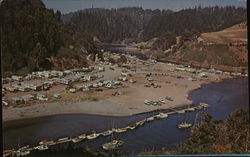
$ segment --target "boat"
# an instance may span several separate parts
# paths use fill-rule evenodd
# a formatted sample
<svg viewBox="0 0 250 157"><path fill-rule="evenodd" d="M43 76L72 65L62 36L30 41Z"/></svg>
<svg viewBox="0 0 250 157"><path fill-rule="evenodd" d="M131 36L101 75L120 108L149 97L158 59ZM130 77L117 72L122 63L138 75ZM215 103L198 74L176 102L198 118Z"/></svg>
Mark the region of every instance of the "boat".
<svg viewBox="0 0 250 157"><path fill-rule="evenodd" d="M106 136L111 135L113 131L109 130L108 130L104 132L103 131L102 136Z"/></svg>
<svg viewBox="0 0 250 157"><path fill-rule="evenodd" d="M178 127L179 129L183 129L191 127L193 125L191 123L183 122L179 124Z"/></svg>
<svg viewBox="0 0 250 157"><path fill-rule="evenodd" d="M205 108L209 108L211 106L209 104L205 103L200 103L199 105Z"/></svg>
<svg viewBox="0 0 250 157"><path fill-rule="evenodd" d="M154 116L150 117L146 119L147 122L152 121L154 120Z"/></svg>
<svg viewBox="0 0 250 157"><path fill-rule="evenodd" d="M102 144L102 148L105 150L112 150L116 149L120 147L124 144L124 142L120 140L113 140L113 133L112 131L111 137L111 141L107 143Z"/></svg>
<svg viewBox="0 0 250 157"><path fill-rule="evenodd" d="M185 113L185 110L184 110L175 111L179 114Z"/></svg>
<svg viewBox="0 0 250 157"><path fill-rule="evenodd" d="M105 150L112 150L116 149L120 147L124 144L124 141L118 140L113 140L110 142L106 143L102 145L102 148Z"/></svg>
<svg viewBox="0 0 250 157"><path fill-rule="evenodd" d="M53 143L55 141L51 140L43 140L39 142L39 145L48 144L48 145Z"/></svg>
<svg viewBox="0 0 250 157"><path fill-rule="evenodd" d="M160 114L156 115L156 117L161 119L169 117L168 116L168 114L164 113L158 113Z"/></svg>
<svg viewBox="0 0 250 157"><path fill-rule="evenodd" d="M185 111L190 112L195 111L195 108L189 108L185 109Z"/></svg>
<svg viewBox="0 0 250 157"><path fill-rule="evenodd" d="M40 145L36 147L33 149L44 150L48 149L48 146L44 145Z"/></svg>
<svg viewBox="0 0 250 157"><path fill-rule="evenodd" d="M91 134L85 137L87 137L87 139L94 139L98 137L100 135L98 134L95 133Z"/></svg>
<svg viewBox="0 0 250 157"><path fill-rule="evenodd" d="M85 139L86 137L86 135L84 134L80 135L79 134L78 138Z"/></svg>
<svg viewBox="0 0 250 157"><path fill-rule="evenodd" d="M20 155L23 156L30 154L30 151L28 150L22 150L24 151L20 151Z"/></svg>
<svg viewBox="0 0 250 157"><path fill-rule="evenodd" d="M119 133L126 132L128 130L125 128L119 128L114 130L116 131L114 132Z"/></svg>
<svg viewBox="0 0 250 157"><path fill-rule="evenodd" d="M68 137L64 137L66 138L62 138L58 139L58 143L59 142L65 141L69 139Z"/></svg>
<svg viewBox="0 0 250 157"><path fill-rule="evenodd" d="M137 125L133 124L125 128L128 129L133 130L137 127L135 126Z"/></svg>
<svg viewBox="0 0 250 157"><path fill-rule="evenodd" d="M72 141L73 143L77 143L83 140L82 138L76 137L78 138L73 138Z"/></svg>

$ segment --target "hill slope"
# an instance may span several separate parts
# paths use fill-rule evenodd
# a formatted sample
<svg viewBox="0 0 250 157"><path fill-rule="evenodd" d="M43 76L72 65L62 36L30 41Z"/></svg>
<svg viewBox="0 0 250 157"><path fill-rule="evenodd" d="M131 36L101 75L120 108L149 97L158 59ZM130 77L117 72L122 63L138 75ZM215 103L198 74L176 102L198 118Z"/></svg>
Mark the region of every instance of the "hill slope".
<svg viewBox="0 0 250 157"><path fill-rule="evenodd" d="M186 39L180 36L176 38L176 44L171 47L170 49L166 50L163 54L161 53L156 54L158 59L164 61L168 61L194 65L209 68L215 68L223 70L242 71L246 70L248 61L247 38L247 28L246 23L241 23L228 28L221 31L215 32L203 33L199 36L194 37Z"/></svg>

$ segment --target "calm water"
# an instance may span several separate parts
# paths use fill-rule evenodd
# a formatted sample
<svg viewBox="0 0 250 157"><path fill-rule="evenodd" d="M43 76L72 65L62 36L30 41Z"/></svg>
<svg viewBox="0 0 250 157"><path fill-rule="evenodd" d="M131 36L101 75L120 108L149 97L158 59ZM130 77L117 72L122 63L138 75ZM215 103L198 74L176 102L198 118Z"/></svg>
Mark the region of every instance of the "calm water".
<svg viewBox="0 0 250 157"><path fill-rule="evenodd" d="M112 126L117 127L121 127L137 121L156 113L149 113L128 117L113 117L105 116L83 115L60 115L38 118L8 122L4 124L4 130L3 134L4 138L4 149L11 148L17 148L19 142L20 146L29 144L30 145L34 145L43 139L55 139L70 136L76 136L82 133L89 133L93 130L101 131L112 128ZM133 153L137 153L144 150L159 150L163 147L171 148L182 142L190 136L190 129L180 131L176 127L177 124L181 122L186 118L189 122L194 122L195 116L198 111L195 112L187 113L188 116L175 114L170 116L164 120L156 120L134 130L123 133L118 133L114 134L114 138L120 139L125 141L125 145L122 147L121 151ZM189 96L194 102L194 105L200 102L205 102L210 104L213 106L205 111L210 114L215 118L225 119L230 113L239 108L248 108L249 101L248 90L248 78L239 78L237 79L228 79L223 82L203 85L202 88L191 92ZM102 144L110 140L110 137L101 137L92 141L86 141L79 144L79 146L87 146L95 150L101 150L101 144ZM49 153L45 156L56 156ZM64 156L72 156L72 154L64 154Z"/></svg>

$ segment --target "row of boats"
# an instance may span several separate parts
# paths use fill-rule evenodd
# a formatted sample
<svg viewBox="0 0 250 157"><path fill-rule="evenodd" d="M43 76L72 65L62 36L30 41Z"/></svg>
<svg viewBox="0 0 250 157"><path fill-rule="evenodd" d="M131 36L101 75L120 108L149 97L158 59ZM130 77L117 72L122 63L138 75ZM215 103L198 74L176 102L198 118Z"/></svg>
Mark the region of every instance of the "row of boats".
<svg viewBox="0 0 250 157"><path fill-rule="evenodd" d="M167 118L170 114L179 113L179 114L187 112L195 111L195 110L209 107L209 105L204 103L200 103L200 105L195 107L185 109L177 111L173 111L168 113L164 113L162 112L156 115L151 116L130 125L126 127L120 128L113 128L100 133L96 133L94 130L90 135L83 134L78 136L74 138L69 138L67 137L58 139L57 141L50 140L46 140L40 141L38 146L33 147L25 146L20 148L16 151L12 150L5 150L4 152L4 156L22 156L30 154L30 151L35 150L44 150L49 149L49 146L70 142L77 143L82 141L86 139L88 140L92 140L97 138L100 136L104 136L104 137L112 135L112 137L113 137L113 133L122 133L127 131L136 129L137 127L142 126L147 122L150 122L155 120L156 119L163 119ZM120 147L124 144L124 141L118 140L113 140L113 138L112 138L110 142L102 144L102 148L105 150L111 150L116 149ZM188 128L192 126L192 124L185 121L181 123L176 126L180 129L183 129Z"/></svg>

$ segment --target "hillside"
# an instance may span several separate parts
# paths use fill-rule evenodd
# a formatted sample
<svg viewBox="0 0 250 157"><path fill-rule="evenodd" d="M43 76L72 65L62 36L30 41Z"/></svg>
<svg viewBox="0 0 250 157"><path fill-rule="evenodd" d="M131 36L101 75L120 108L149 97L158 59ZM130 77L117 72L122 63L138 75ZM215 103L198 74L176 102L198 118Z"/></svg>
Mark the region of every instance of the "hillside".
<svg viewBox="0 0 250 157"><path fill-rule="evenodd" d="M248 61L247 38L247 28L246 23L241 23L225 29L217 32L202 33L200 36L196 36L191 38L184 38L180 36L176 38L176 44L172 45L172 47L162 53L155 53L155 55L158 59L162 61L166 61L190 64L195 66L199 66L209 68L215 68L223 70L241 71L240 72L247 70Z"/></svg>
<svg viewBox="0 0 250 157"><path fill-rule="evenodd" d="M86 33L77 32L75 25L69 22L64 24L61 20L61 13L58 11L55 12L51 9L47 9L41 0L5 0L1 2L0 9L0 17L1 21L0 24L2 32L1 31L1 36L3 75L7 75L16 74L23 75L33 71L50 69L71 68L75 66L87 66L86 55L97 52L92 37ZM64 62L60 61L57 65L55 59L50 59L51 57L59 59L63 58ZM72 65L73 63L77 64Z"/></svg>

